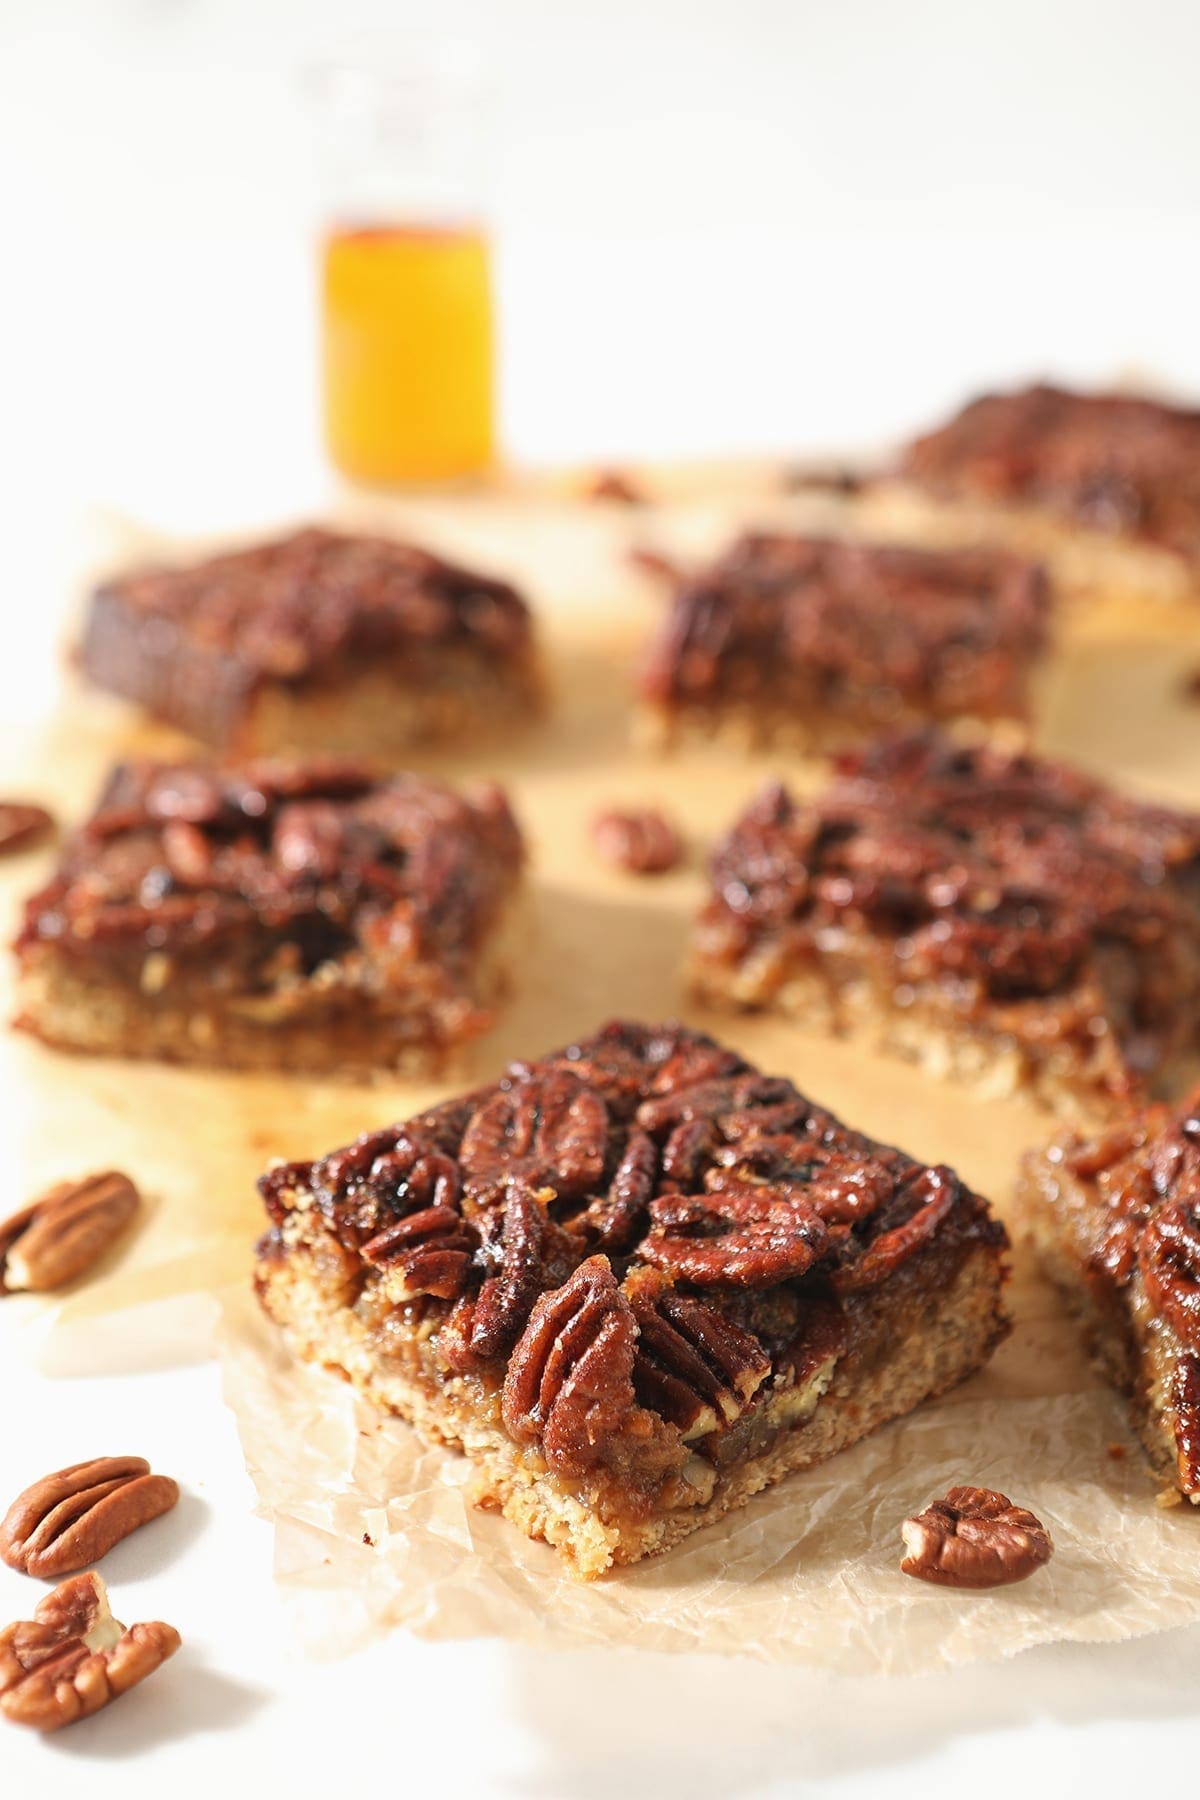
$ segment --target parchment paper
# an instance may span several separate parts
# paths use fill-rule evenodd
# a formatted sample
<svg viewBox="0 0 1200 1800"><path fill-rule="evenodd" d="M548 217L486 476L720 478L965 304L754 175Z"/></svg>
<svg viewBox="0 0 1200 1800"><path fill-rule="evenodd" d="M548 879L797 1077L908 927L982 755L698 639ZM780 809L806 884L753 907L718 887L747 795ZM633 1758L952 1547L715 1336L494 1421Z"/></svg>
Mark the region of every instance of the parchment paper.
<svg viewBox="0 0 1200 1800"><path fill-rule="evenodd" d="M765 485L719 503L701 492L651 510L589 505L534 492L493 499L356 504L353 517L386 522L521 580L542 610L559 700L552 722L487 759L441 753L415 762L454 779L483 772L506 782L532 845L529 915L509 1005L458 1076L438 1084L384 1082L371 1088L182 1070L61 1055L9 1033L0 1038L0 1111L12 1149L5 1200L13 1207L44 1181L107 1164L128 1168L151 1199L145 1222L96 1278L55 1302L6 1300L28 1314L32 1352L54 1374L169 1363L204 1351L202 1297L223 1290L220 1342L227 1386L264 1513L275 1520L277 1573L311 1648L335 1654L399 1623L434 1637L496 1633L529 1641L728 1651L850 1668L913 1671L1061 1639L1115 1639L1200 1619L1200 1521L1186 1508L1164 1513L1114 1399L1096 1383L1059 1304L1017 1254L1013 1298L1018 1330L985 1371L952 1397L765 1495L664 1558L581 1588L548 1550L467 1504L470 1466L450 1453L423 1451L407 1426L377 1418L334 1378L290 1364L247 1298L251 1248L264 1220L252 1183L273 1156L312 1156L618 1016L684 1018L724 1037L767 1071L784 1073L853 1123L930 1161L948 1161L1004 1211L1020 1149L1048 1135L1047 1119L1018 1103L979 1103L908 1068L766 1019L713 1017L682 1003L676 977L688 920L701 895L703 848L770 774L809 786L818 771L789 759L705 746L662 760L635 751L629 741L629 669L658 612L654 585L630 573L626 553L635 543L700 554L742 521L811 517L811 503L768 498ZM1184 699L1182 676L1200 661L1200 624L1154 620L1132 638L1073 636L1041 685L1038 741L1141 791L1200 806L1200 707ZM957 1480L998 1486L1045 1518L1059 1549L1047 1571L998 1595L948 1595L898 1575L900 1521ZM4 789L49 799L71 817L88 809L108 761L131 748L177 748L169 733L138 726L118 704L72 687L41 740L3 744ZM619 875L594 861L587 830L595 810L642 800L662 804L688 833L689 866L652 882ZM4 868L2 896L10 918L53 860L48 853ZM117 563L133 548L123 533L110 552Z"/></svg>

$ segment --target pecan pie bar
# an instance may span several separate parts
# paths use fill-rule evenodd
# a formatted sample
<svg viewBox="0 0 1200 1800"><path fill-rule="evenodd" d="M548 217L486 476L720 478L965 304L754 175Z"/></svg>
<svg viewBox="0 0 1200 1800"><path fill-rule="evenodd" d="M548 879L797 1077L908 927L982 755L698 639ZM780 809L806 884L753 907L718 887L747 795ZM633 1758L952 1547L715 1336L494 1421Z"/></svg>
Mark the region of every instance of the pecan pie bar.
<svg viewBox="0 0 1200 1800"><path fill-rule="evenodd" d="M988 395L973 401L946 424L907 446L895 474L913 499L960 509L983 530L1015 545L1049 554L1055 573L1084 586L1127 590L1137 596L1175 598L1200 596L1200 412L1133 395L1071 392L1044 384L1014 392Z"/></svg>
<svg viewBox="0 0 1200 1800"><path fill-rule="evenodd" d="M1080 1316L1100 1366L1128 1402L1131 1421L1159 1478L1200 1506L1200 1088L1181 1107L1154 1106L1122 1120L1098 1138L1069 1135L1025 1159L1017 1194L1017 1218L1048 1272Z"/></svg>
<svg viewBox="0 0 1200 1800"><path fill-rule="evenodd" d="M477 1465L475 1500L556 1547L585 1578L669 1547L791 1472L819 1462L975 1371L1009 1329L1001 1301L1006 1236L983 1202L946 1167L929 1168L844 1126L782 1079L768 1078L710 1039L680 1027L620 1023L539 1062L513 1064L500 1082L311 1162L278 1165L259 1183L273 1224L258 1248L257 1290L294 1353L342 1372L374 1400L413 1422L426 1437L461 1448Z"/></svg>
<svg viewBox="0 0 1200 1800"><path fill-rule="evenodd" d="M519 876L523 845L503 794L492 785L462 792L410 775L383 776L350 759L325 758L218 769L196 763L130 762L116 767L94 813L68 843L54 879L28 902L17 945L19 1024L52 1044L78 1050L219 1065L343 1074L439 1068L447 1053L485 1027L499 979L493 961L497 924Z"/></svg>
<svg viewBox="0 0 1200 1800"><path fill-rule="evenodd" d="M828 747L900 723L967 717L984 720L1028 716L1031 673L1047 637L1048 589L1041 568L1001 549L934 550L815 537L757 533L744 535L712 569L680 583L642 678L641 697L654 737L670 741L683 727L732 734L751 741L798 741L806 747Z"/></svg>
<svg viewBox="0 0 1200 1800"><path fill-rule="evenodd" d="M1200 820L1123 797L1066 765L988 746L965 746L929 732L891 738L840 757L828 788L809 802L773 785L760 795L713 853L710 897L695 927L689 979L700 996L720 1004L777 1010L839 1035L853 1035L992 1093L1025 1089L1044 1104L1099 1112L1148 1083L1171 1087L1200 1047Z"/></svg>
<svg viewBox="0 0 1200 1800"><path fill-rule="evenodd" d="M83 670L96 682L197 738L240 757L289 751L337 752L395 759L418 741L472 737L484 729L514 725L540 708L542 691L529 609L512 587L402 542L309 528L288 537L185 567L152 568L109 581L93 595L81 651Z"/></svg>

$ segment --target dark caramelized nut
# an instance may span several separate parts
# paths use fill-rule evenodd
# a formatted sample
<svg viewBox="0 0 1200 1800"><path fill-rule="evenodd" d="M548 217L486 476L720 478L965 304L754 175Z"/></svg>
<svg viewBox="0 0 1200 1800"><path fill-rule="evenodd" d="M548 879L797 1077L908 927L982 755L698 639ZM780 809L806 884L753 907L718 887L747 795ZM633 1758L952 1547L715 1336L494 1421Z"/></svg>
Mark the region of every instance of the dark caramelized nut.
<svg viewBox="0 0 1200 1800"><path fill-rule="evenodd" d="M33 1620L15 1622L0 1633L0 1711L13 1722L45 1732L54 1731L97 1712L151 1674L180 1647L180 1637L173 1627L159 1622L139 1623L127 1629L111 1615L104 1582L93 1572L73 1576L52 1591L37 1606Z"/></svg>
<svg viewBox="0 0 1200 1800"><path fill-rule="evenodd" d="M610 811L597 816L592 825L592 836L596 850L604 861L625 872L639 874L659 874L674 869L682 859L683 847L679 835L662 813L652 809L639 809L627 811Z"/></svg>
<svg viewBox="0 0 1200 1800"><path fill-rule="evenodd" d="M564 1285L538 1299L527 1327L512 1354L503 1389L502 1418L513 1437L523 1442L540 1442L546 1461L563 1475L581 1475L601 1461L609 1440L619 1433L635 1403L633 1371L638 1329L631 1305L619 1289L606 1257L596 1256L584 1261Z"/></svg>
<svg viewBox="0 0 1200 1800"><path fill-rule="evenodd" d="M937 1585L981 1589L1010 1584L1025 1579L1050 1559L1053 1548L1048 1531L1031 1512L1012 1503L1005 1495L989 1490L966 1486L951 1489L946 1496L903 1524L902 1533L907 1554L901 1564L902 1572Z"/></svg>
<svg viewBox="0 0 1200 1800"><path fill-rule="evenodd" d="M684 1196L666 1195L651 1204L653 1224L639 1250L644 1259L674 1278L702 1286L764 1288L804 1274L828 1248L828 1231L817 1213L807 1204L764 1187L748 1186L740 1192Z"/></svg>
<svg viewBox="0 0 1200 1800"><path fill-rule="evenodd" d="M149 1464L138 1457L106 1457L72 1465L42 1478L19 1495L0 1524L0 1556L9 1566L39 1578L56 1579L99 1561L112 1547L140 1527L171 1509L180 1497L177 1483L169 1477L151 1474Z"/></svg>

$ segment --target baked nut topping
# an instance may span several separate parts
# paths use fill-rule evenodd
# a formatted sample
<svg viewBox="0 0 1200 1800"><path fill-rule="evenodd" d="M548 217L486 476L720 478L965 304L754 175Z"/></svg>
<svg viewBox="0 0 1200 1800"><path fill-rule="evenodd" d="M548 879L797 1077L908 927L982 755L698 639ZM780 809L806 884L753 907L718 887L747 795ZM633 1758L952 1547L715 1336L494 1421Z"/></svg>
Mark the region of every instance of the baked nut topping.
<svg viewBox="0 0 1200 1800"><path fill-rule="evenodd" d="M31 847L49 837L55 829L54 817L45 809L35 804L16 801L0 801L0 855Z"/></svg>
<svg viewBox="0 0 1200 1800"><path fill-rule="evenodd" d="M138 1623L128 1629L113 1618L102 1578L91 1572L73 1576L52 1591L36 1608L33 1620L16 1622L0 1633L0 1711L11 1721L48 1733L90 1716L144 1680L180 1647L180 1637L173 1627L160 1622Z"/></svg>
<svg viewBox="0 0 1200 1800"><path fill-rule="evenodd" d="M1028 1082L1042 1100L1096 1109L1170 1074L1200 1043L1200 818L1126 798L1063 764L986 745L964 745L931 732L892 738L838 758L830 785L812 801L773 785L762 792L712 854L710 897L695 929L692 978L703 997L749 1006L774 1003L827 1021L835 1031L868 1031L903 1054L977 1071L987 1049L1012 1083Z"/></svg>
<svg viewBox="0 0 1200 1800"><path fill-rule="evenodd" d="M634 874L654 874L665 873L678 865L683 856L683 846L678 834L661 812L651 809L643 809L635 811L606 812L597 816L592 825L593 842L600 857L614 867Z"/></svg>
<svg viewBox="0 0 1200 1800"><path fill-rule="evenodd" d="M729 727L753 741L792 740L827 748L906 722L1027 715L1031 672L1047 643L1050 603L1046 580L1038 565L998 548L932 549L815 537L751 532L708 568L680 579L640 680L641 698L670 737L681 725L716 731Z"/></svg>
<svg viewBox="0 0 1200 1800"><path fill-rule="evenodd" d="M947 424L910 444L899 465L902 476L940 495L977 498L1038 508L1097 532L1146 540L1190 558L1200 555L1200 412L1130 395L1075 393L1044 384L1011 393L987 395L972 402Z"/></svg>
<svg viewBox="0 0 1200 1800"><path fill-rule="evenodd" d="M180 1497L177 1483L169 1477L152 1474L148 1463L137 1457L104 1457L69 1466L35 1482L17 1497L0 1524L0 1556L8 1566L39 1578L54 1580L94 1563L135 1530L171 1509Z"/></svg>
<svg viewBox="0 0 1200 1800"><path fill-rule="evenodd" d="M1092 1346L1107 1374L1129 1398L1132 1420L1155 1471L1182 1494L1200 1505L1200 1088L1178 1107L1155 1106L1125 1117L1095 1138L1073 1134L1025 1158L1017 1199L1022 1224L1049 1273L1081 1313Z"/></svg>
<svg viewBox="0 0 1200 1800"><path fill-rule="evenodd" d="M985 1489L961 1485L903 1524L902 1533L907 1554L901 1564L902 1572L937 1585L961 1588L990 1588L1020 1582L1049 1561L1053 1548L1048 1531L1031 1512L1012 1503L1005 1495Z"/></svg>
<svg viewBox="0 0 1200 1800"><path fill-rule="evenodd" d="M314 529L186 566L142 569L106 583L93 595L80 656L89 677L206 742L238 755L340 749L393 758L412 742L465 735L481 722L518 721L541 708L541 685L530 609L510 585L400 541Z"/></svg>
<svg viewBox="0 0 1200 1800"><path fill-rule="evenodd" d="M999 1304L1005 1237L984 1203L945 1168L931 1169L846 1127L784 1080L761 1075L734 1052L683 1026L618 1023L544 1058L513 1063L500 1080L310 1162L282 1163L259 1182L272 1227L258 1248L258 1287L265 1305L305 1353L341 1369L441 1440L462 1442L498 1486L496 1503L557 1544L570 1544L590 1575L612 1558L628 1561L701 1522L696 1509L734 1505L783 1472L785 1457L811 1462L974 1368L1008 1327ZM896 1320L912 1306L947 1337L929 1357L901 1370L888 1362L905 1336ZM838 1382L838 1425L807 1439L795 1434ZM946 1298L964 1290L965 1323Z"/></svg>
<svg viewBox="0 0 1200 1800"><path fill-rule="evenodd" d="M114 1170L61 1182L0 1225L0 1295L17 1291L41 1292L55 1290L89 1273L133 1222L142 1204L137 1190L128 1177Z"/></svg>
<svg viewBox="0 0 1200 1800"><path fill-rule="evenodd" d="M25 1027L72 1047L236 1066L369 1069L422 1060L428 1067L488 1025L496 980L486 964L490 944L524 861L521 836L502 791L488 782L458 792L430 778L385 774L354 758L314 757L301 761L258 761L234 767L140 761L117 766L92 816L67 843L56 875L27 905L17 948Z"/></svg>

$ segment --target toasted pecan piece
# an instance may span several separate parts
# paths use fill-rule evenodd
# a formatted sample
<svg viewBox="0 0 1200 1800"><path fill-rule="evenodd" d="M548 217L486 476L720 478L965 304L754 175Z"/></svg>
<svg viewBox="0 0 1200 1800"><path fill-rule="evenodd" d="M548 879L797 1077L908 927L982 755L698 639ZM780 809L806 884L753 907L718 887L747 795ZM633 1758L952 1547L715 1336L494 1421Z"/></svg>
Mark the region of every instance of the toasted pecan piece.
<svg viewBox="0 0 1200 1800"><path fill-rule="evenodd" d="M76 1575L59 1585L39 1603L33 1619L15 1622L0 1633L0 1712L12 1721L47 1733L92 1715L150 1675L179 1648L181 1639L176 1629L159 1621L124 1626L111 1614L104 1581L94 1572Z"/></svg>
<svg viewBox="0 0 1200 1800"><path fill-rule="evenodd" d="M901 1564L902 1572L934 1584L962 1588L988 1588L1020 1582L1048 1561L1054 1549L1049 1533L1035 1515L996 1491L961 1485L902 1525L902 1534L907 1553Z"/></svg>
<svg viewBox="0 0 1200 1800"><path fill-rule="evenodd" d="M57 1183L0 1226L0 1294L18 1290L42 1292L56 1289L88 1273L130 1225L141 1205L137 1189L128 1177L115 1170Z"/></svg>

